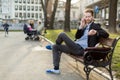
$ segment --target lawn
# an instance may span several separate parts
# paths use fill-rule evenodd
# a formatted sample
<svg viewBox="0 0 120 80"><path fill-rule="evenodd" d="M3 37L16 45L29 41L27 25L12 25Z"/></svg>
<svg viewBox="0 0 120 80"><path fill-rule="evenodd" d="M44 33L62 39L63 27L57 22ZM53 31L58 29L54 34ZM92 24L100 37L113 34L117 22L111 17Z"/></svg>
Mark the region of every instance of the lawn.
<svg viewBox="0 0 120 80"><path fill-rule="evenodd" d="M113 55L112 66L112 70L116 72L116 74L115 72L116 77L120 79L120 41L119 41L116 47ZM63 32L63 30L47 30L47 34L44 36L54 43L55 41L55 40L60 32ZM67 35L69 35L71 39L75 40L73 39L76 39L74 37L76 30L74 29L75 30L71 30L71 32L67 32ZM120 35L116 34L110 34L110 35L111 38L115 38L119 36L120 36Z"/></svg>

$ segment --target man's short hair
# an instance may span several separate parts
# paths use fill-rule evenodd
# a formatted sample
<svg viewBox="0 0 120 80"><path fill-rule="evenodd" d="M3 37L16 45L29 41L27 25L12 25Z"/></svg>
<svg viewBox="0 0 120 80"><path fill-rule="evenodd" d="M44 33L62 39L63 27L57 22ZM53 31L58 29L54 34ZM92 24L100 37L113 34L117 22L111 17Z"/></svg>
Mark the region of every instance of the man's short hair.
<svg viewBox="0 0 120 80"><path fill-rule="evenodd" d="M91 13L92 17L94 14L94 13L93 9L89 8L86 8L84 12L84 13L88 13L86 12Z"/></svg>

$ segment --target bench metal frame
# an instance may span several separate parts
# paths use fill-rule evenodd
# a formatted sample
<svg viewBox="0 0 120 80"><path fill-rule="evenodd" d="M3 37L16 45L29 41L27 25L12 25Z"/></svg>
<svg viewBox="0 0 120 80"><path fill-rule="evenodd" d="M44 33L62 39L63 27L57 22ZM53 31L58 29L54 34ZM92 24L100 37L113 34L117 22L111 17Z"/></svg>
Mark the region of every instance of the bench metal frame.
<svg viewBox="0 0 120 80"><path fill-rule="evenodd" d="M76 62L78 61L84 64L84 69L83 69L86 74L86 80L89 80L89 75L91 71L95 68L100 67L104 68L109 72L111 79L112 80L113 80L112 69L111 70L112 58L113 54L118 41L119 41L120 37L118 37L113 39L111 38L106 38L108 39L104 38L101 38L99 42L96 47L89 47L85 49L84 56L80 57L82 56L71 55L73 54L67 54L76 60ZM100 57L101 56L103 57ZM77 66L78 68L78 65ZM93 67L90 67L91 66Z"/></svg>

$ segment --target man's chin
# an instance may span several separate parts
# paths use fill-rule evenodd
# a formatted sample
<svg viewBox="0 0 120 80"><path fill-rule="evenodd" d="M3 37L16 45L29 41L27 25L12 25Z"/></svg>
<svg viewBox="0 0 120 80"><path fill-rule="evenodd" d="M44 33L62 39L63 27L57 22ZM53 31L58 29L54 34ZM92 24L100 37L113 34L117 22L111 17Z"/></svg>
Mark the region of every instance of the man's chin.
<svg viewBox="0 0 120 80"><path fill-rule="evenodd" d="M91 23L93 21L86 21L87 24Z"/></svg>

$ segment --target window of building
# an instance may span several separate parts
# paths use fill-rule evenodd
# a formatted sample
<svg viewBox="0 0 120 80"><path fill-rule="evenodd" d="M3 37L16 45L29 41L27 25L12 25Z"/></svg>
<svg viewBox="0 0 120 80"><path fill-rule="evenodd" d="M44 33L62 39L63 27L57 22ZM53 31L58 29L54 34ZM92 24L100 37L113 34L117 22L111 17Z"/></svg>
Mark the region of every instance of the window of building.
<svg viewBox="0 0 120 80"><path fill-rule="evenodd" d="M64 2L59 2L58 6L61 7L65 6L64 5Z"/></svg>
<svg viewBox="0 0 120 80"><path fill-rule="evenodd" d="M9 19L12 17L8 16L8 20Z"/></svg>
<svg viewBox="0 0 120 80"><path fill-rule="evenodd" d="M24 10L26 10L26 6L24 4L23 9Z"/></svg>
<svg viewBox="0 0 120 80"><path fill-rule="evenodd" d="M15 0L15 3L18 3L18 0Z"/></svg>
<svg viewBox="0 0 120 80"><path fill-rule="evenodd" d="M28 5L30 2L30 0L27 0Z"/></svg>
<svg viewBox="0 0 120 80"><path fill-rule="evenodd" d="M18 17L18 13L15 13L15 17Z"/></svg>
<svg viewBox="0 0 120 80"><path fill-rule="evenodd" d="M18 10L18 6L16 4L15 6L15 10Z"/></svg>
<svg viewBox="0 0 120 80"><path fill-rule="evenodd" d="M34 6L31 6L31 10L34 11Z"/></svg>
<svg viewBox="0 0 120 80"><path fill-rule="evenodd" d="M19 17L22 18L22 13L19 13Z"/></svg>
<svg viewBox="0 0 120 80"><path fill-rule="evenodd" d="M120 10L118 10L118 18L120 21Z"/></svg>
<svg viewBox="0 0 120 80"><path fill-rule="evenodd" d="M39 16L39 18L42 18L42 13L40 13Z"/></svg>
<svg viewBox="0 0 120 80"><path fill-rule="evenodd" d="M108 19L109 17L109 8L107 8L109 7L105 8L105 13L106 11L105 15L105 19Z"/></svg>
<svg viewBox="0 0 120 80"><path fill-rule="evenodd" d="M26 3L26 0L23 0L23 3Z"/></svg>
<svg viewBox="0 0 120 80"><path fill-rule="evenodd" d="M30 18L30 13L26 14L28 15L28 18Z"/></svg>
<svg viewBox="0 0 120 80"><path fill-rule="evenodd" d="M32 13L32 18L34 18L34 13Z"/></svg>
<svg viewBox="0 0 120 80"><path fill-rule="evenodd" d="M76 16L75 11L71 12L73 13L73 18L75 18L75 14Z"/></svg>
<svg viewBox="0 0 120 80"><path fill-rule="evenodd" d="M41 1L39 0L39 4L41 4Z"/></svg>
<svg viewBox="0 0 120 80"><path fill-rule="evenodd" d="M26 13L23 14L24 18L26 18Z"/></svg>
<svg viewBox="0 0 120 80"><path fill-rule="evenodd" d="M38 2L38 0L35 0L35 4L39 3Z"/></svg>
<svg viewBox="0 0 120 80"><path fill-rule="evenodd" d="M22 5L20 5L19 8L19 10L22 10Z"/></svg>
<svg viewBox="0 0 120 80"><path fill-rule="evenodd" d="M28 5L27 8L28 12L30 9L30 7Z"/></svg>
<svg viewBox="0 0 120 80"><path fill-rule="evenodd" d="M42 9L39 5L39 11L42 11Z"/></svg>
<svg viewBox="0 0 120 80"><path fill-rule="evenodd" d="M34 4L34 0L31 0L31 4Z"/></svg>
<svg viewBox="0 0 120 80"><path fill-rule="evenodd" d="M102 18L105 19L105 9L102 9Z"/></svg>
<svg viewBox="0 0 120 80"><path fill-rule="evenodd" d="M120 0L118 0L118 2L117 6L120 7Z"/></svg>
<svg viewBox="0 0 120 80"><path fill-rule="evenodd" d="M35 17L38 18L38 13L37 14L36 12Z"/></svg>
<svg viewBox="0 0 120 80"><path fill-rule="evenodd" d="M38 11L38 6L35 6L35 11Z"/></svg>
<svg viewBox="0 0 120 80"><path fill-rule="evenodd" d="M22 3L22 0L19 0L19 3Z"/></svg>
<svg viewBox="0 0 120 80"><path fill-rule="evenodd" d="M7 19L7 16L5 16L5 19Z"/></svg>

